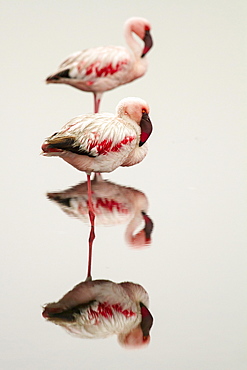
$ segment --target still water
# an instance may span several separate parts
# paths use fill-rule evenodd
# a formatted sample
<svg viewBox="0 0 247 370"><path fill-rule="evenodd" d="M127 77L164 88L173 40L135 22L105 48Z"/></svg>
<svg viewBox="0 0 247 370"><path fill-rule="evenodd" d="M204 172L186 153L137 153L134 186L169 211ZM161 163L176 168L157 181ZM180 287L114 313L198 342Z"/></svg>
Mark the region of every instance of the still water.
<svg viewBox="0 0 247 370"><path fill-rule="evenodd" d="M1 2L2 72L1 76L2 102L1 112L2 132L1 220L2 230L1 267L1 347L0 364L2 369L108 369L159 369L242 370L246 368L245 332L246 312L245 266L246 254L246 191L245 187L246 129L244 113L245 56L243 50L246 6L241 0L233 3L222 1L194 2L126 1L122 3L71 0L67 2ZM90 229L87 216L86 174L76 170L58 158L45 158L40 155L40 147L45 138L74 117L93 110L93 95L64 85L45 85L45 79L67 55L80 49L109 44L124 45L122 30L124 21L131 16L143 16L151 22L154 45L148 56L149 66L145 76L129 84L105 93L100 107L101 111L113 113L118 102L127 96L136 96L146 100L150 106L150 115L153 125L153 132L148 141L149 149L147 156L140 164L129 168L119 168L93 182L95 207L97 211L92 260L92 279L98 281L91 290L87 302L77 301L88 273L88 240ZM91 339L81 338L71 318L79 307L86 310L90 301L93 319L120 317L125 335L132 324L148 339L143 348L129 349L122 345L118 332L104 338ZM125 289L127 303L116 301L101 300L98 307L95 292L104 280L111 281L111 289ZM59 301L57 315L61 317L49 321L45 306ZM123 282L130 282L144 294L134 300ZM64 295L67 309L62 308ZM65 332L76 330L76 335Z"/></svg>

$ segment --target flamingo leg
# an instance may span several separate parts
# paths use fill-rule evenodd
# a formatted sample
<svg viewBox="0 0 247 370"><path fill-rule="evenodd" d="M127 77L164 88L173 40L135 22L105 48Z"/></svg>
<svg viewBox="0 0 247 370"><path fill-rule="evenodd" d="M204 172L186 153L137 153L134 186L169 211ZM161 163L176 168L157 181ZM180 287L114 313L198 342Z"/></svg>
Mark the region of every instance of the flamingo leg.
<svg viewBox="0 0 247 370"><path fill-rule="evenodd" d="M102 94L103 93L94 93L94 113L99 113L99 108L101 100Z"/></svg>
<svg viewBox="0 0 247 370"><path fill-rule="evenodd" d="M92 196L91 181L90 174L87 174L87 178L88 196L88 209L90 222L91 226L90 233L88 241L89 246L88 257L88 265L87 280L91 280L91 276L92 256L92 252L93 242L95 238L94 223L95 217L94 208L93 210Z"/></svg>
<svg viewBox="0 0 247 370"><path fill-rule="evenodd" d="M88 241L89 245L88 260L88 267L87 276L87 280L92 280L91 268L92 266L92 256L93 242L95 238L94 226L91 225L91 228L89 237Z"/></svg>

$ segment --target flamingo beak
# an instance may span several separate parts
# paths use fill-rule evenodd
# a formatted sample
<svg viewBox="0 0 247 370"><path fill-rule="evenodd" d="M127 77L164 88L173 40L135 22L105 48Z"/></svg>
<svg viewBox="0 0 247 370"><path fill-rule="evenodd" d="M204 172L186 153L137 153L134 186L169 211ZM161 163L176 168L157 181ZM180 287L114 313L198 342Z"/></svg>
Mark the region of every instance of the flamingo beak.
<svg viewBox="0 0 247 370"><path fill-rule="evenodd" d="M141 132L139 146L140 147L145 143L151 134L152 132L152 124L150 119L147 113L145 112L143 112L141 121L140 122Z"/></svg>
<svg viewBox="0 0 247 370"><path fill-rule="evenodd" d="M143 338L148 338L149 336L149 332L153 324L153 318L150 312L146 306L142 303L140 301L141 310L142 320L140 324L143 334Z"/></svg>
<svg viewBox="0 0 247 370"><path fill-rule="evenodd" d="M153 229L154 226L152 221L150 217L143 211L142 212L142 213L145 224L144 230L145 234L146 242L150 242L151 240L151 236Z"/></svg>
<svg viewBox="0 0 247 370"><path fill-rule="evenodd" d="M144 46L143 52L142 53L141 58L143 58L151 48L153 45L153 41L150 33L149 30L146 30L145 33L145 35L143 39L145 45Z"/></svg>

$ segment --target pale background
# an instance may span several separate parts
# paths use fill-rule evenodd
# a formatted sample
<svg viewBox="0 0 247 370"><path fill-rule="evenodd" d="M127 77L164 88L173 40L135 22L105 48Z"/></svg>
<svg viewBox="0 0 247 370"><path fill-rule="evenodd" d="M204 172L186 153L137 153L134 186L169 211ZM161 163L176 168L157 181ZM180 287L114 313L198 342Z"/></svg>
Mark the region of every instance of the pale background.
<svg viewBox="0 0 247 370"><path fill-rule="evenodd" d="M1 320L0 369L44 370L93 369L242 370L247 368L246 349L246 114L246 1L212 0L78 1L7 1L0 1L1 75L1 216L2 237L0 262L1 266ZM118 282L128 280L142 284L150 294L150 308L155 319L150 346L145 350L127 351L119 346L115 337L103 340L84 340L71 337L59 327L45 321L41 316L42 304L59 299L63 294L85 278L86 270L88 226L67 216L45 198L46 191L61 190L85 180L85 176L59 159L48 159L39 155L43 140L76 115L93 111L93 95L64 85L46 85L44 80L72 52L90 47L110 44L125 45L122 28L124 21L130 16L144 16L151 22L154 46L148 55L149 71L143 78L107 93L103 97L101 111L113 112L119 100L128 96L142 96L150 105L154 130L149 142L149 155L140 165L130 168L120 168L105 177L119 184L133 186L147 194L150 204L149 213L155 224L152 246L143 250L131 250L123 240L124 226L98 228L94 251L93 276Z"/></svg>

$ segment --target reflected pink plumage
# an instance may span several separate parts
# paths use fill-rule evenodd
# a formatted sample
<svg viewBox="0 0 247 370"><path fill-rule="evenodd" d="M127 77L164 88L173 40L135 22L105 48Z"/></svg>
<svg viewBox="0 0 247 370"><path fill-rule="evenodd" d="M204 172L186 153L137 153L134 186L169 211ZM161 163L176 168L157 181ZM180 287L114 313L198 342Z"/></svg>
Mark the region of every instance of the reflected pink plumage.
<svg viewBox="0 0 247 370"><path fill-rule="evenodd" d="M148 209L148 199L144 193L131 187L122 186L103 179L100 173L97 173L91 182L92 186L92 202L95 214L95 221L96 225L100 225L109 226L119 224L127 223L125 235L126 242L133 247L141 247L151 243L151 235L153 227L152 219L147 215ZM88 204L87 183L83 182L64 191L47 193L48 198L60 206L62 210L70 216L76 217L84 222L88 222ZM140 227L144 223L141 230ZM139 231L137 232L138 227Z"/></svg>
<svg viewBox="0 0 247 370"><path fill-rule="evenodd" d="M55 303L50 303L44 306L43 317L52 322L63 327L71 334L81 338L104 338L116 334L120 343L124 346L129 347L139 347L148 344L150 340L150 336L149 332L153 322L152 316L148 309L149 301L148 293L141 285L128 282L118 284L107 280L84 281L76 286L61 299Z"/></svg>

